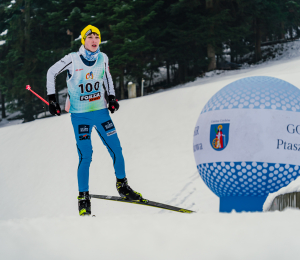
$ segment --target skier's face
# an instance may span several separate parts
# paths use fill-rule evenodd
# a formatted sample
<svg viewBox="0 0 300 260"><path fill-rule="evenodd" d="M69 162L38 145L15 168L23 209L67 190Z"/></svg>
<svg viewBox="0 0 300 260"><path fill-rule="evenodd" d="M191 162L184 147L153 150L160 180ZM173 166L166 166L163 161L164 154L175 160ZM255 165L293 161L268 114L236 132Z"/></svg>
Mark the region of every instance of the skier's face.
<svg viewBox="0 0 300 260"><path fill-rule="evenodd" d="M98 35L94 33L93 33L89 35L88 35L85 40L85 48L90 51L93 52L95 52L98 48L100 41L100 39Z"/></svg>

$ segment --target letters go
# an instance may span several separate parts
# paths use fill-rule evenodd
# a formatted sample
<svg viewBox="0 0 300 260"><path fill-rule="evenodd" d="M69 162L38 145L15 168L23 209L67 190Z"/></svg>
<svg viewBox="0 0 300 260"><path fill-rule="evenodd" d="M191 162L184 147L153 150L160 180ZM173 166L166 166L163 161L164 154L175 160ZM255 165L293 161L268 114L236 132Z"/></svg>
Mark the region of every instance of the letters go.
<svg viewBox="0 0 300 260"><path fill-rule="evenodd" d="M296 128L293 124L289 124L287 127L287 132L291 134L294 134L295 132L300 135L300 127L299 129L300 125L297 125Z"/></svg>

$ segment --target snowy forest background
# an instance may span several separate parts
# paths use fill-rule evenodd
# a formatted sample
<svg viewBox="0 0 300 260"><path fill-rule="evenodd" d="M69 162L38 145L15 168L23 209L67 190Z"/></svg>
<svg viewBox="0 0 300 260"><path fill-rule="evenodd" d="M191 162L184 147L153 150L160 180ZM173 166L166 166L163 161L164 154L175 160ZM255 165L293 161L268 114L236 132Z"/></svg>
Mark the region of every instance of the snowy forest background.
<svg viewBox="0 0 300 260"><path fill-rule="evenodd" d="M38 114L47 109L38 99L24 88L28 83L35 91L46 98L46 74L49 67L69 52L77 51L81 44L79 37L81 30L90 23L100 29L102 42L100 49L110 58L110 69L119 99L127 99L127 85L129 81L136 82L138 91L144 78L147 93L192 81L209 71L219 69L237 69L242 64L252 64L267 59L274 54L268 46L300 38L299 24L300 20L300 0L291 1L285 0L97 0L90 1L82 0L11 0L1 0L0 5L0 89L2 118L6 117L8 112L20 111L16 117L21 118L26 122L34 120ZM57 76L56 83L58 92L65 88L65 73ZM164 71L164 77L159 80L155 80L158 71Z"/></svg>

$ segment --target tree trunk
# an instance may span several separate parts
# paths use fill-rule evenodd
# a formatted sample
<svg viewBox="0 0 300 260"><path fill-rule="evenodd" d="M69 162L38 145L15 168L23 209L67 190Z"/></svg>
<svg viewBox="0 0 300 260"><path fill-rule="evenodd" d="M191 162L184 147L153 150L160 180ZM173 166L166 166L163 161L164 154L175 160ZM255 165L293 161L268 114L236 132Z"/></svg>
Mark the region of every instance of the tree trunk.
<svg viewBox="0 0 300 260"><path fill-rule="evenodd" d="M209 71L216 69L216 63L215 54L215 50L212 44L208 44L207 47L207 53L209 61L208 70Z"/></svg>
<svg viewBox="0 0 300 260"><path fill-rule="evenodd" d="M235 57L234 52L233 44L230 44L230 61L233 62L234 62L234 55Z"/></svg>
<svg viewBox="0 0 300 260"><path fill-rule="evenodd" d="M293 28L291 26L289 29L290 39L293 39Z"/></svg>
<svg viewBox="0 0 300 260"><path fill-rule="evenodd" d="M24 66L28 76L26 84L33 85L30 83L32 83L29 77L30 63L31 56L30 55L30 28L31 24L30 17L30 1L32 0L25 0L25 23L24 32L25 44L24 48L25 52L24 59ZM24 122L34 121L34 116L33 118L34 113L32 103L32 94L27 92L25 96L24 109Z"/></svg>
<svg viewBox="0 0 300 260"><path fill-rule="evenodd" d="M167 85L170 86L170 66L168 61L166 61L167 75Z"/></svg>
<svg viewBox="0 0 300 260"><path fill-rule="evenodd" d="M185 78L186 80L185 76L186 72L185 71L186 69L185 68L186 66L184 61L180 61L182 62L179 62L179 80L180 84L184 84L185 82Z"/></svg>
<svg viewBox="0 0 300 260"><path fill-rule="evenodd" d="M193 59L193 77L197 77L197 60Z"/></svg>
<svg viewBox="0 0 300 260"><path fill-rule="evenodd" d="M121 76L119 78L120 82L119 86L120 84L121 96L121 100L124 99L125 99L124 86L124 70L122 67L121 72Z"/></svg>
<svg viewBox="0 0 300 260"><path fill-rule="evenodd" d="M208 43L207 46L207 54L209 61L208 67L207 70L210 71L216 69L215 49L212 43ZM210 9L213 10L213 6L214 2L213 0L206 0L206 9ZM210 35L212 36L214 32L214 26L215 25L211 24L209 29L210 31Z"/></svg>
<svg viewBox="0 0 300 260"><path fill-rule="evenodd" d="M255 24L255 61L257 62L261 60L262 59L261 46L261 30L260 23L259 19L256 19Z"/></svg>
<svg viewBox="0 0 300 260"><path fill-rule="evenodd" d="M34 115L32 103L32 95L29 91L25 93L24 111L24 119L23 123L33 121L34 119L33 115Z"/></svg>
<svg viewBox="0 0 300 260"><path fill-rule="evenodd" d="M280 35L281 39L285 39L285 33L284 24L282 21L281 26L281 37Z"/></svg>
<svg viewBox="0 0 300 260"><path fill-rule="evenodd" d="M31 24L30 17L30 0L25 0L25 25L24 29L25 43L25 51L26 55L28 55L30 51L30 28Z"/></svg>
<svg viewBox="0 0 300 260"><path fill-rule="evenodd" d="M296 26L296 30L297 38L299 38L300 36L300 31L298 26Z"/></svg>
<svg viewBox="0 0 300 260"><path fill-rule="evenodd" d="M153 71L151 67L150 74L149 86L152 86L152 83Z"/></svg>
<svg viewBox="0 0 300 260"><path fill-rule="evenodd" d="M189 65L187 60L185 60L183 64L184 64L184 73L183 78L184 82L186 82L188 77L188 70L189 66L187 65Z"/></svg>
<svg viewBox="0 0 300 260"><path fill-rule="evenodd" d="M3 94L1 94L1 98L2 112L2 118L6 118L5 107L5 95Z"/></svg>
<svg viewBox="0 0 300 260"><path fill-rule="evenodd" d="M182 76L183 72L181 71L183 71L182 67L182 63L180 62L178 62L178 83L180 84L184 83L182 81Z"/></svg>
<svg viewBox="0 0 300 260"><path fill-rule="evenodd" d="M206 0L206 7L207 9L212 8L213 8L213 0Z"/></svg>

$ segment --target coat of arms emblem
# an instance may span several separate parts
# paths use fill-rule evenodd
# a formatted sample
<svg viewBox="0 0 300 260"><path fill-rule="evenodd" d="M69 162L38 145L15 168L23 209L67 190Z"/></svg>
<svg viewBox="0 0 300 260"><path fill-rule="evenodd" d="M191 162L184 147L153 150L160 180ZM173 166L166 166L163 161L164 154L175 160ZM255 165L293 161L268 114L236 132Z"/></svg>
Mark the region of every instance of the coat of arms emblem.
<svg viewBox="0 0 300 260"><path fill-rule="evenodd" d="M215 124L211 125L210 136L210 142L213 149L219 151L224 150L228 144L229 140L229 123L225 123L227 124Z"/></svg>

